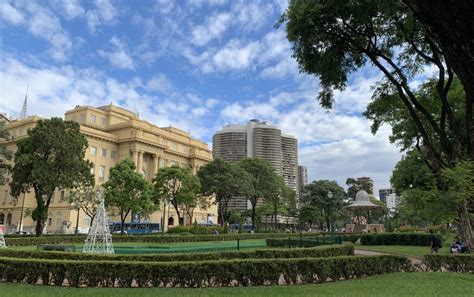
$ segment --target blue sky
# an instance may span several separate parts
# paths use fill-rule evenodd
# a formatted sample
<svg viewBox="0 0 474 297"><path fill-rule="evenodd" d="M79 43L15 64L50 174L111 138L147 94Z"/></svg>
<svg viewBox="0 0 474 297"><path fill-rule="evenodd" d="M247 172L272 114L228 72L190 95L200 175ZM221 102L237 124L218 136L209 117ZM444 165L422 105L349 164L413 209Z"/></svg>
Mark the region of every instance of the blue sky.
<svg viewBox="0 0 474 297"><path fill-rule="evenodd" d="M376 188L388 187L391 170L400 157L398 149L388 143L389 128L384 126L376 136L370 133L370 123L360 116L371 97L371 86L381 78L380 73L368 66L351 75L346 91L336 93L336 104L333 111L322 110L315 99L319 88L318 79L300 73L283 30L273 28L286 6L286 1L236 1L216 0L158 1L70 0L14 1L0 0L0 110L16 117L20 112L26 89L29 83L29 113L46 117L61 116L76 105L102 106L111 102L139 113L141 117L160 126L172 125L190 132L195 137L211 143L213 133L225 124L242 123L252 118L270 121L286 133L295 135L299 141L299 163L308 167L310 179L335 179L343 186L347 177L370 176L374 179Z"/></svg>

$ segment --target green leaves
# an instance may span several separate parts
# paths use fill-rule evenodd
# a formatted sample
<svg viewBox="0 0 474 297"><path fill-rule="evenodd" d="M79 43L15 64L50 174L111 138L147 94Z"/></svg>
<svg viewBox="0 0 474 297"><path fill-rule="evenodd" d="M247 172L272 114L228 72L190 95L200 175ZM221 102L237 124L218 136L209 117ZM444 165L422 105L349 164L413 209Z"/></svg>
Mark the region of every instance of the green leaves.
<svg viewBox="0 0 474 297"><path fill-rule="evenodd" d="M94 181L90 171L91 163L83 158L88 144L85 136L80 133L79 125L71 121L64 121L60 118L52 118L48 120L40 120L34 128L28 131L28 137L21 139L17 141L17 150L15 154L15 164L12 171L11 193L15 198L30 188L34 189L37 204L37 208L33 213L33 217L37 222L37 235L41 235L44 222L47 217L47 213L51 197L56 189L75 188L82 185L93 185Z"/></svg>
<svg viewBox="0 0 474 297"><path fill-rule="evenodd" d="M153 201L153 188L143 177L143 176L136 172L136 168L133 161L127 159L118 163L110 169L109 180L103 185L105 190L105 203L107 207L114 207L118 208L121 217L122 223L124 222L130 212L139 213L143 216L146 216L159 208L159 201Z"/></svg>

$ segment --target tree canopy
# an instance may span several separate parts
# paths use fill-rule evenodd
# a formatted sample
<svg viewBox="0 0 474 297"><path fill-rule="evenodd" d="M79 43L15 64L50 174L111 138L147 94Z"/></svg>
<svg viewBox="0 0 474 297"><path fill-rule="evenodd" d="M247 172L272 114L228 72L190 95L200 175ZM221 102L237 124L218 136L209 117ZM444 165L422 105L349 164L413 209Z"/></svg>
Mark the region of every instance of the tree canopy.
<svg viewBox="0 0 474 297"><path fill-rule="evenodd" d="M33 187L37 205L31 216L36 222L36 235L40 237L43 233L44 225L48 216L48 210L54 191L68 188L73 189L82 185L93 185L94 181L90 171L92 164L84 158L88 144L85 136L80 133L79 124L71 121L65 121L60 118L52 118L48 120L40 120L34 128L28 131L28 137L17 140L17 150L15 154L15 164L12 170L12 180L10 187L12 196L16 197Z"/></svg>
<svg viewBox="0 0 474 297"><path fill-rule="evenodd" d="M121 233L124 234L124 223L130 212L137 213L145 217L159 208L159 200L154 198L152 185L146 181L142 175L136 172L135 164L130 160L126 159L118 163L110 169L109 178L108 180L103 186L105 190L105 203L106 207L112 207L117 209L121 219Z"/></svg>
<svg viewBox="0 0 474 297"><path fill-rule="evenodd" d="M4 144L0 145L0 185L3 185L5 182L5 176L10 167L7 162L12 159L12 152L8 150ZM5 122L1 121L0 122L0 139L7 140L8 140L9 136L9 135L5 128Z"/></svg>
<svg viewBox="0 0 474 297"><path fill-rule="evenodd" d="M360 180L353 178L347 178L346 183L347 187L348 185L349 187L347 190L347 196L352 199L355 199L356 195L360 190L364 190L369 194L373 194L373 184L365 180Z"/></svg>
<svg viewBox="0 0 474 297"><path fill-rule="evenodd" d="M173 166L160 169L153 180L155 194L158 198L170 203L174 208L177 214L179 223L181 225L185 224L183 217L183 212L187 209L196 207L198 200L198 195L200 191L200 185L199 178L191 173L190 168L173 165ZM190 224L192 222L192 218L188 218Z"/></svg>

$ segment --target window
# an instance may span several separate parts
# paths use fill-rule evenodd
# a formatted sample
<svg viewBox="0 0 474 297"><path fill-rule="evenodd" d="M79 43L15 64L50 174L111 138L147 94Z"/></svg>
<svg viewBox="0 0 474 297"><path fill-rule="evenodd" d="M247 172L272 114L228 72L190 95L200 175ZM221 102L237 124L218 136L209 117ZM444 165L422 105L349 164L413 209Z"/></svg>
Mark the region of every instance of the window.
<svg viewBox="0 0 474 297"><path fill-rule="evenodd" d="M95 167L93 163L92 164L90 171L91 174L95 174Z"/></svg>
<svg viewBox="0 0 474 297"><path fill-rule="evenodd" d="M51 226L52 222L52 218L48 218L48 226Z"/></svg>
<svg viewBox="0 0 474 297"><path fill-rule="evenodd" d="M65 197L65 192L63 189L60 193L60 200L63 201Z"/></svg>
<svg viewBox="0 0 474 297"><path fill-rule="evenodd" d="M80 120L80 122L84 122L85 120L85 114L80 114L79 118Z"/></svg>
<svg viewBox="0 0 474 297"><path fill-rule="evenodd" d="M159 164L159 168L161 168L165 167L165 160L162 158L161 157Z"/></svg>
<svg viewBox="0 0 474 297"><path fill-rule="evenodd" d="M175 144L173 141L172 146L172 148L175 150L177 150L178 146L176 142Z"/></svg>
<svg viewBox="0 0 474 297"><path fill-rule="evenodd" d="M3 203L4 205L7 201L8 197L8 191L5 191L4 194L3 199Z"/></svg>
<svg viewBox="0 0 474 297"><path fill-rule="evenodd" d="M95 115L91 115L90 118L90 122L92 123L96 123L96 116Z"/></svg>
<svg viewBox="0 0 474 297"><path fill-rule="evenodd" d="M106 157L107 155L107 149L102 148L101 151L101 155L102 157Z"/></svg>
<svg viewBox="0 0 474 297"><path fill-rule="evenodd" d="M116 151L111 151L111 159L115 159L116 157Z"/></svg>
<svg viewBox="0 0 474 297"><path fill-rule="evenodd" d="M100 117L100 124L105 126L106 124L106 118L102 117Z"/></svg>
<svg viewBox="0 0 474 297"><path fill-rule="evenodd" d="M91 145L90 150L91 155L95 156L97 153L97 147L92 147Z"/></svg>
<svg viewBox="0 0 474 297"><path fill-rule="evenodd" d="M99 168L99 172L98 177L99 175L99 181L103 182L105 179L105 166L100 166Z"/></svg>

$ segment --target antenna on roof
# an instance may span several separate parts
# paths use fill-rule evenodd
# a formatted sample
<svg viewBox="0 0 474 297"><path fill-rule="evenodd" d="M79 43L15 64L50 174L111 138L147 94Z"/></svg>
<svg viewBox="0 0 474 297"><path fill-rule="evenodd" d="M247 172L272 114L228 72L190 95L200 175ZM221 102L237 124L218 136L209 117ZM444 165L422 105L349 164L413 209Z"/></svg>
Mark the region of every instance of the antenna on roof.
<svg viewBox="0 0 474 297"><path fill-rule="evenodd" d="M29 85L27 83L27 88L25 97L24 101L20 115L19 119L23 119L27 118L27 98Z"/></svg>

